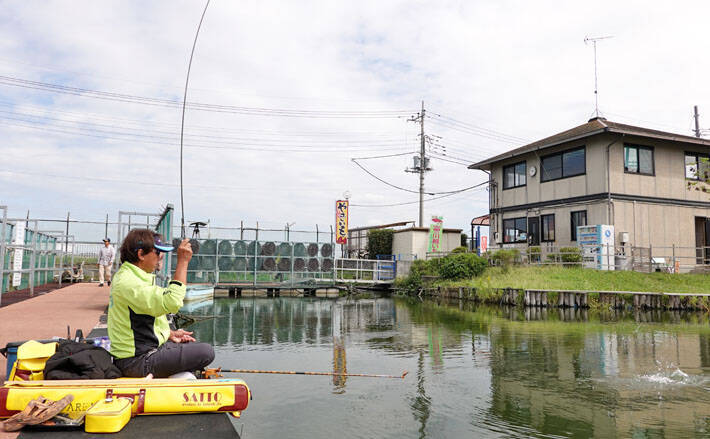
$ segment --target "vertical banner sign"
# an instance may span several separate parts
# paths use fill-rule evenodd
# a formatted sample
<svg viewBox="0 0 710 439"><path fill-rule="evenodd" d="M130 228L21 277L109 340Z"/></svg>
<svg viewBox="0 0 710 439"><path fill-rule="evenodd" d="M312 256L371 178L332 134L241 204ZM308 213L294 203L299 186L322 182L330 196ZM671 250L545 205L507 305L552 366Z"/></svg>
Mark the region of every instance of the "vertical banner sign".
<svg viewBox="0 0 710 439"><path fill-rule="evenodd" d="M13 238L13 245L22 246L25 244L25 233L26 223L21 221L16 223L14 231L15 231L15 235ZM22 270L23 261L24 247L14 248L13 269L16 270ZM20 286L22 277L22 273L19 271L13 271L12 287Z"/></svg>
<svg viewBox="0 0 710 439"><path fill-rule="evenodd" d="M430 226L428 252L432 253L441 252L441 240L443 225L443 217L439 216L432 216L432 222Z"/></svg>
<svg viewBox="0 0 710 439"><path fill-rule="evenodd" d="M487 243L488 237L486 236L482 236L481 239L481 243L480 247L481 253L485 253L487 250Z"/></svg>
<svg viewBox="0 0 710 439"><path fill-rule="evenodd" d="M336 244L347 244L348 230L348 212L349 200L337 200L336 203Z"/></svg>

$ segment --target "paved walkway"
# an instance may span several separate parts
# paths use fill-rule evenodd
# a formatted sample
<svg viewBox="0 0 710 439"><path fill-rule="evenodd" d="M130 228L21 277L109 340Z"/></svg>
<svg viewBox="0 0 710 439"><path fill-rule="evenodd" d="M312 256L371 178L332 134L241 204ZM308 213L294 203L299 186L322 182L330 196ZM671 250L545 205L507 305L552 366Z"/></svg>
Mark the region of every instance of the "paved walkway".
<svg viewBox="0 0 710 439"><path fill-rule="evenodd" d="M85 337L98 322L108 303L110 289L106 286L100 287L95 283L79 283L45 294L0 308L0 347L4 347L9 342L36 339L50 339L55 336L66 337L67 333L67 326L71 327L72 337L77 329L82 329ZM4 381L6 366L6 359L0 355L0 373Z"/></svg>
<svg viewBox="0 0 710 439"><path fill-rule="evenodd" d="M110 287L100 287L95 283L79 283L29 299L0 308L0 347L4 347L8 342L35 339L50 339L55 336L66 337L67 333L67 325L71 327L71 336L80 328L86 336L96 326L108 303ZM0 375L4 381L6 374L6 359L0 354ZM5 433L0 426L0 439L16 438L18 433Z"/></svg>

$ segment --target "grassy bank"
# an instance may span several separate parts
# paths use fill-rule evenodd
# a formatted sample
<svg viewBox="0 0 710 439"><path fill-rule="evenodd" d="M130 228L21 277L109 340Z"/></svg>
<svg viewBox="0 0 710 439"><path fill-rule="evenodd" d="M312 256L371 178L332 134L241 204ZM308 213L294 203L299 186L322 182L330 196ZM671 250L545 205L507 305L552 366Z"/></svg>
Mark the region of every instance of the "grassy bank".
<svg viewBox="0 0 710 439"><path fill-rule="evenodd" d="M439 281L434 285L441 286L461 286L481 288L557 289L611 291L633 291L679 293L710 294L710 275L702 274L641 273L629 271L600 271L596 270L570 267L566 268L562 267L513 266L506 273L500 267L488 267L481 276L459 281Z"/></svg>

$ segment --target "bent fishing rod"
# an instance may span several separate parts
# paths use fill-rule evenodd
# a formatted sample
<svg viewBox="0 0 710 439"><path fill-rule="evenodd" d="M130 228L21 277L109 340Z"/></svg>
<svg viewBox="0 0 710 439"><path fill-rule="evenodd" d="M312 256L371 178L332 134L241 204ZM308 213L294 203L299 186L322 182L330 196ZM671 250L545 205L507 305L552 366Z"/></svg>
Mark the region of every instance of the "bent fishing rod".
<svg viewBox="0 0 710 439"><path fill-rule="evenodd" d="M408 372L409 371L405 371L400 375L367 374L342 373L332 372L293 371L260 370L244 369L235 369L209 368L202 372L204 378L215 378L222 377L221 373L252 373L275 374L298 375L309 375L330 376L353 377L391 378L404 379Z"/></svg>
<svg viewBox="0 0 710 439"><path fill-rule="evenodd" d="M187 94L191 67L197 41L204 17L211 0L207 0L200 20L196 31L194 39L186 76L183 101L180 138L180 189L181 211L181 239L186 239L185 226L185 214L184 205L183 182L183 148L184 126Z"/></svg>

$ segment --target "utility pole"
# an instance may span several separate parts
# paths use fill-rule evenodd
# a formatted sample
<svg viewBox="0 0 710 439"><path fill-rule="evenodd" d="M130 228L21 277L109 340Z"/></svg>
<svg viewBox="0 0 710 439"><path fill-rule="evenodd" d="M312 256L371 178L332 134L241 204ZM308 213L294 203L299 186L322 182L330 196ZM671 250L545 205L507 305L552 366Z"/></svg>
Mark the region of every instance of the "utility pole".
<svg viewBox="0 0 710 439"><path fill-rule="evenodd" d="M415 117L408 119L408 121L416 122L420 122L420 153L417 161L416 155L414 158L414 166L410 169L406 169L404 172L419 173L419 179L420 183L419 188L419 226L424 228L424 213L423 209L424 201L424 182L425 172L431 170L428 166L428 158L426 158L426 138L424 130L425 109L423 100L421 112Z"/></svg>
<svg viewBox="0 0 710 439"><path fill-rule="evenodd" d="M694 116L695 128L694 133L695 131L695 136L699 138L701 137L701 131L699 127L699 118L698 107L696 104L694 107Z"/></svg>

